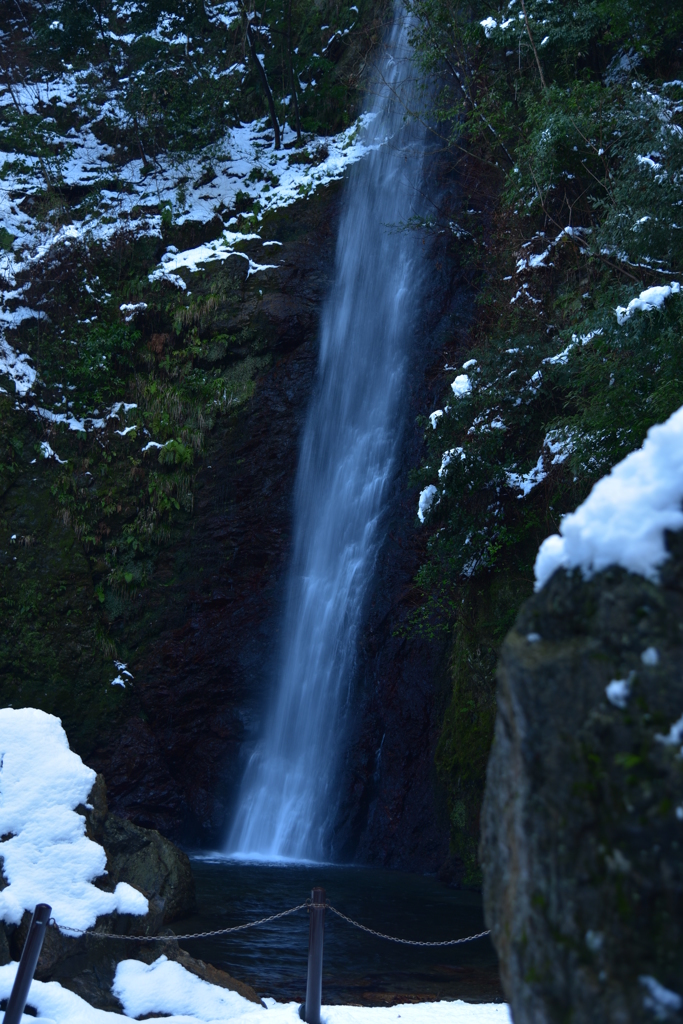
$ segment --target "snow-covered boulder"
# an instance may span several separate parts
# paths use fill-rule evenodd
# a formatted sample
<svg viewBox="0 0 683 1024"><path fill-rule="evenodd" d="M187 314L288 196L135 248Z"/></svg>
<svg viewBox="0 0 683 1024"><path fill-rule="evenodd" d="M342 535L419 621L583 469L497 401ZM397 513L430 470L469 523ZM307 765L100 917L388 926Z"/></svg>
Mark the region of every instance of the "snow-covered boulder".
<svg viewBox="0 0 683 1024"><path fill-rule="evenodd" d="M2 708L0 712L0 825L2 869L7 885L0 892L0 920L18 926L25 912L32 913L37 903L50 903L55 923L64 929L84 930L93 926L98 916L116 912L141 916L148 913L148 902L141 892L125 882L120 882L111 893L93 884L106 870L106 854L102 846L86 836L85 816L76 809L87 804L96 776L69 747L67 737L58 718L33 708Z"/></svg>
<svg viewBox="0 0 683 1024"><path fill-rule="evenodd" d="M487 920L501 961L502 980L516 1024L562 1020L569 1006L574 1024L605 1024L615 1021L683 1020L683 858L683 514L683 410L650 431L643 448L629 456L596 485L587 501L561 524L560 534L543 545L537 563L538 591L523 607L503 646L499 663L498 712L482 816L482 852Z"/></svg>
<svg viewBox="0 0 683 1024"><path fill-rule="evenodd" d="M143 829L108 812L104 781L71 750L59 719L34 708L5 708L0 711L0 863L5 884L0 891L0 964L19 958L32 912L37 902L50 903L57 927L48 930L37 976L44 981L58 980L98 1007L119 1009L111 988L117 961L133 954L145 960L157 958L166 946L171 956L182 955L175 943L155 944L118 943L79 935L87 929L128 934L154 934L176 917L190 913L194 906L194 886L188 857L158 832Z"/></svg>

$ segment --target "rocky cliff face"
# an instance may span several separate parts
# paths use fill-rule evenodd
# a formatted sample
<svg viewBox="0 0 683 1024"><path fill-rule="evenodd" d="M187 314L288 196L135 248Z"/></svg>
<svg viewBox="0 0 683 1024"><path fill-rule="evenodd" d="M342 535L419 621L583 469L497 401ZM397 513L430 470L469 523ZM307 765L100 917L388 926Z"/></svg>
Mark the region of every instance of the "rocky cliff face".
<svg viewBox="0 0 683 1024"><path fill-rule="evenodd" d="M246 325L256 332L272 363L257 377L253 396L233 419L217 424L196 482L194 512L182 536L159 557L152 585L141 594L137 616L119 624L139 653L131 666L135 679L134 697L123 720L90 755L89 762L106 776L112 807L135 822L193 842L219 841L229 810L229 799L242 773L241 744L257 727L278 644L279 611L291 535L291 502L300 433L315 372L318 315L332 270L339 187L332 186L320 195L281 214L270 229L282 243L279 268L243 282L237 309L216 309L216 317L232 317L222 329L237 332Z"/></svg>
<svg viewBox="0 0 683 1024"><path fill-rule="evenodd" d="M588 581L559 570L539 594L527 601L504 644L499 665L498 714L482 819L482 853L487 917L500 958L503 983L517 1024L594 1024L683 1019L683 761L681 757L683 697L683 538L670 537L671 559L663 566L661 587L617 568L604 571Z"/></svg>
<svg viewBox="0 0 683 1024"><path fill-rule="evenodd" d="M257 378L254 396L228 429L217 428L196 488L194 516L186 533L158 565L156 593L144 596L155 631L140 646L140 658L134 667L137 701L124 721L89 760L106 777L113 807L136 823L196 842L220 842L243 769L245 753L261 722L264 703L275 680L284 583L289 559L293 487L301 430L316 372L318 315L331 280L341 187L334 187L279 217L276 238L284 240L281 268L265 275L244 291L239 316L255 325L275 356L271 368ZM386 536L368 606L368 619L360 647L354 698L358 713L349 724L349 750L341 783L342 803L335 846L340 856L412 870L438 871L448 856L449 821L434 769L434 754L449 693L446 673L447 643L401 635L418 598L412 580L423 558L424 539L416 526L416 491L409 486L409 473L419 462L424 432L414 418L439 396L441 364L457 350L461 330L468 319L468 281L457 266L451 238L434 236L426 255L431 284L415 342L400 462L387 513ZM437 169L445 189L449 170L445 161Z"/></svg>
<svg viewBox="0 0 683 1024"><path fill-rule="evenodd" d="M261 723L264 704L274 679L291 534L292 498L301 431L315 377L320 307L332 278L341 182L265 219L261 237L284 243L268 250L277 268L249 276L244 258L209 265L190 282L199 335L195 368L221 365L243 397L209 429L192 473L192 508L175 511L170 530L138 560L145 572L109 587L101 546L110 535L81 531L60 512L54 498L65 470L51 460L29 461L0 496L0 526L8 536L0 561L12 615L0 622L2 701L12 706L38 706L61 717L73 749L106 778L111 810L119 817L190 844L218 844L222 839L249 745ZM456 358L460 334L467 317L467 281L457 268L451 236L437 233L427 243L429 298L416 332L400 464L387 512L386 535L368 605L368 619L360 647L354 703L359 712L349 724L349 752L341 785L342 801L337 848L341 856L408 869L437 871L448 855L448 814L440 799L433 761L447 695L446 644L401 634L419 598L412 581L424 557L424 539L416 520L416 490L409 487L409 473L420 461L425 428L414 419L440 397L442 362ZM147 489L148 453L141 459L110 431L117 470L113 528L126 532L132 514L128 510ZM139 315L140 347L154 372L187 341L188 324L177 337L158 309ZM105 485L91 472L69 476L77 506L101 503ZM22 426L25 451L39 441L41 424L27 416ZM69 437L75 462L87 465L89 441ZM112 685L114 658L127 662L126 689ZM443 190L450 185L446 159L429 177ZM186 248L203 240L186 229L174 242ZM264 250L256 242L251 256L262 262Z"/></svg>

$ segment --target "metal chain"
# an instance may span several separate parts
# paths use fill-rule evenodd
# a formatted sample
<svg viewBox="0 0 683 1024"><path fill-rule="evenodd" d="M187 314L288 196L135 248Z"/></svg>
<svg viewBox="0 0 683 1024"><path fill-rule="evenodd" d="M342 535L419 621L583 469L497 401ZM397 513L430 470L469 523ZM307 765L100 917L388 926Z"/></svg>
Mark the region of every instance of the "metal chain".
<svg viewBox="0 0 683 1024"><path fill-rule="evenodd" d="M261 925L290 915L309 906L310 900L289 909L258 920L235 926L209 931L180 935L175 934L150 936L132 935L126 935L89 930L81 931L62 925L58 925L54 918L51 918L49 924L64 932L70 933L77 937L87 935L96 938L112 938L127 941L143 942L178 941L219 936L241 931Z"/></svg>
<svg viewBox="0 0 683 1024"><path fill-rule="evenodd" d="M53 917L49 922L50 926L59 928L60 931L72 934L76 937L89 936L102 939L107 938L137 942L149 942L182 941L226 935L255 927L289 916L303 909L322 908L327 909L351 925L373 936L404 945L423 947L443 947L463 944L490 935L489 929L468 937L441 941L429 941L411 940L388 935L370 928L352 919L328 903L324 904L313 904L309 898L305 902L289 909L258 920L235 926L209 931L179 935L175 934L150 936L116 934L90 930L82 931L58 924Z"/></svg>
<svg viewBox="0 0 683 1024"><path fill-rule="evenodd" d="M490 930L486 930L477 934L463 938L441 941L426 941L410 940L388 935L372 929L350 918L338 910L328 903L326 908L345 921L355 927L367 933L380 938L397 943L414 946L427 947L439 947L452 946L469 942L486 936L490 934Z"/></svg>

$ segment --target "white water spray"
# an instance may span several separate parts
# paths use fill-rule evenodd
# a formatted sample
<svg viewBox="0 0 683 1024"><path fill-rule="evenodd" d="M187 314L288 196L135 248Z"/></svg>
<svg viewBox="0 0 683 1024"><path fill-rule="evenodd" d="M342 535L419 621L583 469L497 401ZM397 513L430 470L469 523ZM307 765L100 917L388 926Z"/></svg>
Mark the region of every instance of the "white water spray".
<svg viewBox="0 0 683 1024"><path fill-rule="evenodd" d="M402 404L408 352L421 290L421 269L416 232L404 227L418 209L425 133L418 122L405 123L414 93L405 12L397 5L392 30L380 60L366 141L373 151L353 169L348 181L337 246L334 286L323 310L318 382L305 427L296 484L294 552L287 594L281 672L264 728L246 770L225 852L243 858L313 860L325 858L327 832L337 807L335 785L347 703L365 597L381 539L379 524L392 477L402 421Z"/></svg>

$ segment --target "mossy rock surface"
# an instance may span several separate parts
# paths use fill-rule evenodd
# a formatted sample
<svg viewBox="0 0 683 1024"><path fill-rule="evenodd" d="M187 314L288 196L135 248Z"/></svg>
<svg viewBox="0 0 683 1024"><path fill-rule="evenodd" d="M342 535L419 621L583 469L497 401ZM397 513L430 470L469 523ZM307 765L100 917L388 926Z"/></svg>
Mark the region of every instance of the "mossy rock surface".
<svg viewBox="0 0 683 1024"><path fill-rule="evenodd" d="M678 1021L683 1018L683 763L679 743L663 742L683 711L683 537L669 537L672 556L663 567L660 586L615 567L584 581L580 573L557 572L541 591L526 602L503 646L499 666L498 712L482 817L482 853L486 914L500 959L502 979L516 1024L599 1024L661 1020ZM613 680L624 680L628 698L615 704L605 691Z"/></svg>

